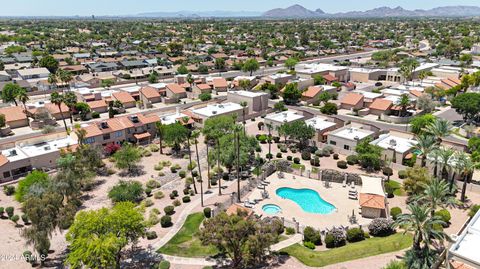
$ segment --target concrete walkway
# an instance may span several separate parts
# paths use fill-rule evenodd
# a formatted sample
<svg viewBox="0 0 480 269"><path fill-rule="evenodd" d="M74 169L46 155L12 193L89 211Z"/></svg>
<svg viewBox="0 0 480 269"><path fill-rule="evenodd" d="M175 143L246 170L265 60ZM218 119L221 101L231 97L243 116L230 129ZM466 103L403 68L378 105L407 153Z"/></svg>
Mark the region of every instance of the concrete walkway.
<svg viewBox="0 0 480 269"><path fill-rule="evenodd" d="M271 250L274 251L278 251L282 249L297 243L300 243L303 239L303 238L302 234L295 234L295 235L272 246L271 245Z"/></svg>
<svg viewBox="0 0 480 269"><path fill-rule="evenodd" d="M213 260L211 261L207 259L203 258L188 258L184 257L172 256L164 254L160 255L166 260L173 264L187 265L206 266L213 266L217 263Z"/></svg>

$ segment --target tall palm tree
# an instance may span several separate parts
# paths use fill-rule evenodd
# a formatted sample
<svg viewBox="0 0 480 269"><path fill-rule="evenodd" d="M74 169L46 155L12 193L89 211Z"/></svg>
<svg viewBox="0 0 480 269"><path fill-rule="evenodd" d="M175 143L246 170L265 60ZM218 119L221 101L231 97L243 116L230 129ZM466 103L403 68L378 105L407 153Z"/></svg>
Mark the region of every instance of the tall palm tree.
<svg viewBox="0 0 480 269"><path fill-rule="evenodd" d="M418 144L414 145L414 148L422 153L422 157L421 166L424 167L426 166L426 161L429 154L435 147L436 142L433 136L427 135L421 135L417 137L417 143Z"/></svg>
<svg viewBox="0 0 480 269"><path fill-rule="evenodd" d="M78 141L79 147L82 148L84 144L85 137L87 133L85 129L81 128L80 124L75 124L74 129L76 131L74 131L77 137Z"/></svg>
<svg viewBox="0 0 480 269"><path fill-rule="evenodd" d="M236 150L236 163L237 183L237 200L240 204L241 200L240 185L240 137L241 127L237 125L234 129L235 144Z"/></svg>
<svg viewBox="0 0 480 269"><path fill-rule="evenodd" d="M26 89L22 88L20 88L16 94L16 98L23 104L26 116L28 121L29 113L27 111L26 102L28 102L29 98L28 94L27 93Z"/></svg>
<svg viewBox="0 0 480 269"><path fill-rule="evenodd" d="M200 131L196 130L194 130L191 135L192 141L194 143L195 147L196 157L197 161L198 173L198 177L199 177L198 181L200 185L200 192L201 204L202 208L204 206L203 195L203 183L201 171L199 154L198 147L198 143L199 143L198 139L200 136ZM208 159L208 154L207 157Z"/></svg>
<svg viewBox="0 0 480 269"><path fill-rule="evenodd" d="M433 176L435 177L438 177L438 167L440 163L441 151L441 149L439 148L435 148L430 152L429 156L431 164L434 166L433 172Z"/></svg>
<svg viewBox="0 0 480 269"><path fill-rule="evenodd" d="M48 83L52 85L56 88L57 88L58 79L56 75L57 74L52 73L50 75L49 73L48 79Z"/></svg>
<svg viewBox="0 0 480 269"><path fill-rule="evenodd" d="M191 170L191 175L193 183L195 195L196 194L198 193L195 181L193 170L193 165L191 153L191 146L190 141L192 137L192 133L189 129L186 140L188 149L189 164L190 172Z"/></svg>
<svg viewBox="0 0 480 269"><path fill-rule="evenodd" d="M438 216L431 217L430 212L430 208L424 205L420 205L417 203L410 203L407 207L411 214L402 214L398 216L396 221L394 224L395 227L402 227L407 232L413 232L413 245L412 247L414 251L420 251L424 248L430 248L435 239L442 242L448 239L448 236L441 230L434 228L439 225L445 225L444 221Z"/></svg>
<svg viewBox="0 0 480 269"><path fill-rule="evenodd" d="M268 158L269 160L273 159L271 157L271 132L273 128L272 124L271 123L267 123L266 125L268 132L268 140L267 138L269 152L268 155L269 156Z"/></svg>
<svg viewBox="0 0 480 269"><path fill-rule="evenodd" d="M428 77L428 73L424 70L419 73L418 77L421 81L421 84L423 84L423 80Z"/></svg>
<svg viewBox="0 0 480 269"><path fill-rule="evenodd" d="M204 142L206 146L207 164L207 188L209 189L211 188L210 173L210 159L208 158L209 156L209 144L210 142L208 138L206 136Z"/></svg>
<svg viewBox="0 0 480 269"><path fill-rule="evenodd" d="M63 95L62 95L57 92L52 92L54 93L51 93L50 101L54 104L58 106L61 116L63 122L67 133L69 132L68 129L61 106L64 101Z"/></svg>
<svg viewBox="0 0 480 269"><path fill-rule="evenodd" d="M400 117L402 117L406 116L407 112L407 108L409 107L411 103L409 98L408 95L404 94L402 95L401 96L398 105L401 108Z"/></svg>
<svg viewBox="0 0 480 269"><path fill-rule="evenodd" d="M455 204L455 199L451 195L450 189L448 183L440 179L434 178L427 184L422 184L424 188L424 191L417 200L430 208L430 213L431 217L434 217L435 212L438 207L442 207L443 208Z"/></svg>
<svg viewBox="0 0 480 269"><path fill-rule="evenodd" d="M461 196L461 201L465 203L466 197L466 191L468 183L468 182L473 174L474 168L475 168L475 164L474 163L469 155L462 151L456 155L456 157L455 161L458 162L459 166L461 170L460 171L463 177L464 183L463 181ZM451 186L453 186L453 183L452 183L454 179L452 179Z"/></svg>
<svg viewBox="0 0 480 269"><path fill-rule="evenodd" d="M442 179L447 180L448 178L450 162L451 159L454 154L454 150L450 148L445 147L441 147L440 149L439 147L440 169L440 174Z"/></svg>
<svg viewBox="0 0 480 269"><path fill-rule="evenodd" d="M246 121L245 116L246 112L245 110L248 104L248 103L244 101L239 104L243 107L242 108L243 118L242 116L243 130L244 134L246 134L246 127L245 129Z"/></svg>
<svg viewBox="0 0 480 269"><path fill-rule="evenodd" d="M64 102L68 108L69 109L70 119L70 123L73 124L73 109L77 103L77 97L74 92L69 91L64 94Z"/></svg>
<svg viewBox="0 0 480 269"><path fill-rule="evenodd" d="M425 127L425 131L435 137L437 141L437 143L441 143L442 139L443 138L451 134L452 127L449 121L443 119L437 118L437 119Z"/></svg>

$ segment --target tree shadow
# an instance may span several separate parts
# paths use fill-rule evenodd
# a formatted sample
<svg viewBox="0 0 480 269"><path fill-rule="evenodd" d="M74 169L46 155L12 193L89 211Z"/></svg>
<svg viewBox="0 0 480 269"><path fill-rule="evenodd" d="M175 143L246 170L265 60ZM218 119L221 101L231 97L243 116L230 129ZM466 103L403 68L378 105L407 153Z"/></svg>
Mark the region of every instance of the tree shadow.
<svg viewBox="0 0 480 269"><path fill-rule="evenodd" d="M138 177L146 174L145 170L143 165L135 165L135 166L129 169L121 171L121 172L117 174L121 177Z"/></svg>
<svg viewBox="0 0 480 269"><path fill-rule="evenodd" d="M162 258L160 254L156 253L153 249L134 246L124 252L124 257L121 263L121 267L124 268L135 269L154 268L155 265L162 261Z"/></svg>

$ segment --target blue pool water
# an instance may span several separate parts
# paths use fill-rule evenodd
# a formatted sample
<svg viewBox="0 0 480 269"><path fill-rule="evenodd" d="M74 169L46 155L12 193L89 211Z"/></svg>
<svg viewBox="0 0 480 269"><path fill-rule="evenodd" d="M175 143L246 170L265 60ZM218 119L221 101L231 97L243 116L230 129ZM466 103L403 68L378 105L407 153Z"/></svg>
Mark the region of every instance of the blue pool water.
<svg viewBox="0 0 480 269"><path fill-rule="evenodd" d="M278 206L273 204L267 204L263 206L262 209L266 214L275 215L273 214L278 214L281 210L282 209Z"/></svg>
<svg viewBox="0 0 480 269"><path fill-rule="evenodd" d="M276 194L282 198L291 200L297 204L305 211L309 213L322 214L329 214L335 210L335 206L322 199L320 195L316 191L309 189L296 189L284 187L285 188L280 188L276 190Z"/></svg>

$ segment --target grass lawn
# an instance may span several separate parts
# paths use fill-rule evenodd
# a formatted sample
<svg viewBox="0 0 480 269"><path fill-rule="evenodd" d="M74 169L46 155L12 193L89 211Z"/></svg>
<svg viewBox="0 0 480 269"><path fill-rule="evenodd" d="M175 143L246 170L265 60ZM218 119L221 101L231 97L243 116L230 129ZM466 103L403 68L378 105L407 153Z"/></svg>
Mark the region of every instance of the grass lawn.
<svg viewBox="0 0 480 269"><path fill-rule="evenodd" d="M411 235L401 233L397 233L387 237L373 237L357 243L347 243L347 246L324 251L316 251L308 249L300 244L296 244L283 249L280 251L296 258L304 264L308 266L319 267L357 259L405 249L411 246L413 241Z"/></svg>
<svg viewBox="0 0 480 269"><path fill-rule="evenodd" d="M186 257L205 257L214 255L218 254L217 249L213 246L203 246L197 235L200 225L205 218L203 212L195 213L188 216L184 224L177 234L165 245L158 250L158 252L170 255Z"/></svg>
<svg viewBox="0 0 480 269"><path fill-rule="evenodd" d="M305 170L305 166L301 164L292 163L291 166L291 168L296 170L300 170L300 169L304 171Z"/></svg>
<svg viewBox="0 0 480 269"><path fill-rule="evenodd" d="M407 195L403 189L402 186L402 184L396 181L392 180L388 181L390 182L389 184L395 189L393 194L396 196L405 196Z"/></svg>

